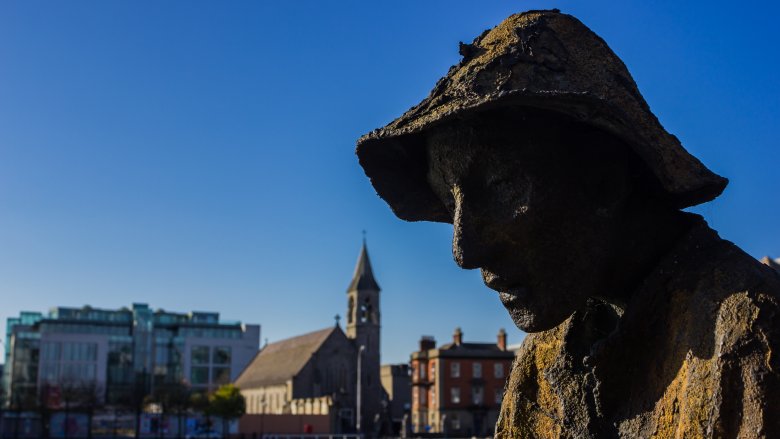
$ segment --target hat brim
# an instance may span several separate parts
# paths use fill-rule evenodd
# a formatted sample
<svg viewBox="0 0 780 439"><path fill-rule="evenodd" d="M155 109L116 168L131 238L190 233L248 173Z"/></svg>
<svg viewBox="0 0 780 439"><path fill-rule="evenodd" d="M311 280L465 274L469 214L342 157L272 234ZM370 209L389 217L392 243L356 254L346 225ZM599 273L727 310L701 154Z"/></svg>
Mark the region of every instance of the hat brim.
<svg viewBox="0 0 780 439"><path fill-rule="evenodd" d="M451 222L450 214L430 188L427 178L428 168L425 133L435 127L459 122L482 112L504 107L519 107L548 111L600 129L619 138L632 148L658 179L672 205L677 208L683 208L710 201L723 192L728 180L713 173L694 157L687 153L677 139L663 130L655 139L667 156L659 154L659 145L648 145L643 136L634 129L627 116L610 104L586 93L546 92L528 92L524 90L513 90L485 96L478 101L471 101L468 105L450 106L448 112L428 112L404 121L403 117L386 127L367 134L358 140L356 151L360 163L379 196L388 203L397 217L409 221ZM674 164L675 175L669 175L669 167ZM653 116L655 124L660 125Z"/></svg>

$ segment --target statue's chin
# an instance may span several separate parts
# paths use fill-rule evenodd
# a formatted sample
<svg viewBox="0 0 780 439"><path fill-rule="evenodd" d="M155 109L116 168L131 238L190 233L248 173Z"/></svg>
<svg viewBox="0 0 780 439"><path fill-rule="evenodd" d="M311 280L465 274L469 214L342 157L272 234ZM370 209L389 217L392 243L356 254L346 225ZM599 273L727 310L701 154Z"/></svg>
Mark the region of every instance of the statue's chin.
<svg viewBox="0 0 780 439"><path fill-rule="evenodd" d="M551 315L524 307L507 307L510 316L517 327L523 331L529 333L539 332L549 330L554 328L565 321L571 314L561 315Z"/></svg>
<svg viewBox="0 0 780 439"><path fill-rule="evenodd" d="M516 326L522 330L531 333L549 330L562 323L572 315L574 311L584 304L584 298L570 294L563 294L555 290L545 289L543 294L539 294L540 289L520 287L516 287L499 292L499 299L508 311Z"/></svg>

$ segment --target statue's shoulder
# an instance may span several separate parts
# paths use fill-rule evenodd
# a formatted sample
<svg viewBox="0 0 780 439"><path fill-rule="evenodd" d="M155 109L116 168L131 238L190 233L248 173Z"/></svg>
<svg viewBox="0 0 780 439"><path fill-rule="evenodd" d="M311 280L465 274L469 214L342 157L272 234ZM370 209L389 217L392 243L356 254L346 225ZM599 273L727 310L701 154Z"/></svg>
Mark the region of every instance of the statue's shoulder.
<svg viewBox="0 0 780 439"><path fill-rule="evenodd" d="M768 351L780 347L780 273L755 259L730 242L724 240L722 255L706 277L701 277L697 297L701 301L711 300L715 306L715 331L716 347L721 349L720 355L735 355L744 354L747 346L755 348L763 344Z"/></svg>
<svg viewBox="0 0 780 439"><path fill-rule="evenodd" d="M780 417L775 415L780 403L780 273L764 265L728 241L722 241L705 270L699 271L699 277L688 311L697 316L703 327L709 327L711 332L703 336L712 341L709 353L698 360L700 372L706 372L709 378L690 369L688 379L702 383L700 387L706 389L711 386L708 399L710 403L700 405L709 408L708 424L710 429L726 437L780 437ZM688 397L696 393L688 390Z"/></svg>

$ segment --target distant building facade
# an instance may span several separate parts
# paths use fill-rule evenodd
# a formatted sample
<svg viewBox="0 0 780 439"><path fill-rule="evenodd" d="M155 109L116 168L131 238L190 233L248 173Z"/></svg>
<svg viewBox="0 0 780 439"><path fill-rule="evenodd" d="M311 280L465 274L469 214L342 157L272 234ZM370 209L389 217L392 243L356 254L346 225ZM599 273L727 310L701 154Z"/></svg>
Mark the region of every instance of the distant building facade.
<svg viewBox="0 0 780 439"><path fill-rule="evenodd" d="M388 414L393 436L400 436L404 427L404 417L411 414L411 369L409 364L390 364L381 366L381 381L385 392L388 398Z"/></svg>
<svg viewBox="0 0 780 439"><path fill-rule="evenodd" d="M338 326L334 326L269 344L262 349L251 363L235 381L246 401L246 414L291 415L329 415L332 419L330 423L334 432L348 431L354 423L355 391L356 383L355 345Z"/></svg>
<svg viewBox="0 0 780 439"><path fill-rule="evenodd" d="M196 391L209 391L236 378L258 351L261 326L221 321L218 313L210 312L177 313L151 309L145 304L133 304L132 309L105 310L88 307L79 308L57 307L48 313L26 312L7 320L5 366L2 378L6 394L5 403L31 401L40 397L39 390L43 385L55 389L64 383L94 383L110 404L137 390L151 392L155 386L170 382L187 382Z"/></svg>
<svg viewBox="0 0 780 439"><path fill-rule="evenodd" d="M768 256L764 256L760 261L761 263L770 267L779 272L780 272L780 258L774 259L773 259Z"/></svg>
<svg viewBox="0 0 780 439"><path fill-rule="evenodd" d="M507 350L506 333L502 328L495 343L464 343L462 330L456 328L452 343L437 347L433 337L423 337L420 342L420 350L411 354L412 378L412 429L414 433L441 433L447 436L490 436L498 417L504 389L514 356L514 352Z"/></svg>
<svg viewBox="0 0 780 439"><path fill-rule="evenodd" d="M247 414L305 415L326 414L332 417L333 432L352 431L357 420L358 392L358 362L360 369L360 431L370 433L378 427L374 421L383 415L383 393L380 375L380 288L374 277L366 245L364 241L347 294L346 331L342 331L339 325L270 344L263 348L235 381L247 401Z"/></svg>

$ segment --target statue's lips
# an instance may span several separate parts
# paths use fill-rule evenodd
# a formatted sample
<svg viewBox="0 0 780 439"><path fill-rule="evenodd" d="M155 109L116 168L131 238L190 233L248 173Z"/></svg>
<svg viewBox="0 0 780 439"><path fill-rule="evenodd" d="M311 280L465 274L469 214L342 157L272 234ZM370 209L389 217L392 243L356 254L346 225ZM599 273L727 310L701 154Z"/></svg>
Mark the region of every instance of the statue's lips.
<svg viewBox="0 0 780 439"><path fill-rule="evenodd" d="M499 292L506 292L508 293L516 289L521 289L519 282L512 281L507 279L488 270L483 268L481 271L483 281L487 287Z"/></svg>
<svg viewBox="0 0 780 439"><path fill-rule="evenodd" d="M519 308L524 307L524 300L527 295L527 290L521 287L517 287L508 290L499 292L499 297L502 303L506 308L511 310Z"/></svg>
<svg viewBox="0 0 780 439"><path fill-rule="evenodd" d="M500 276L483 269L482 274L484 283L490 288L498 292L499 292L499 298L506 308L512 308L520 306L523 300L527 298L528 294L527 289L517 284L517 283L508 281Z"/></svg>

